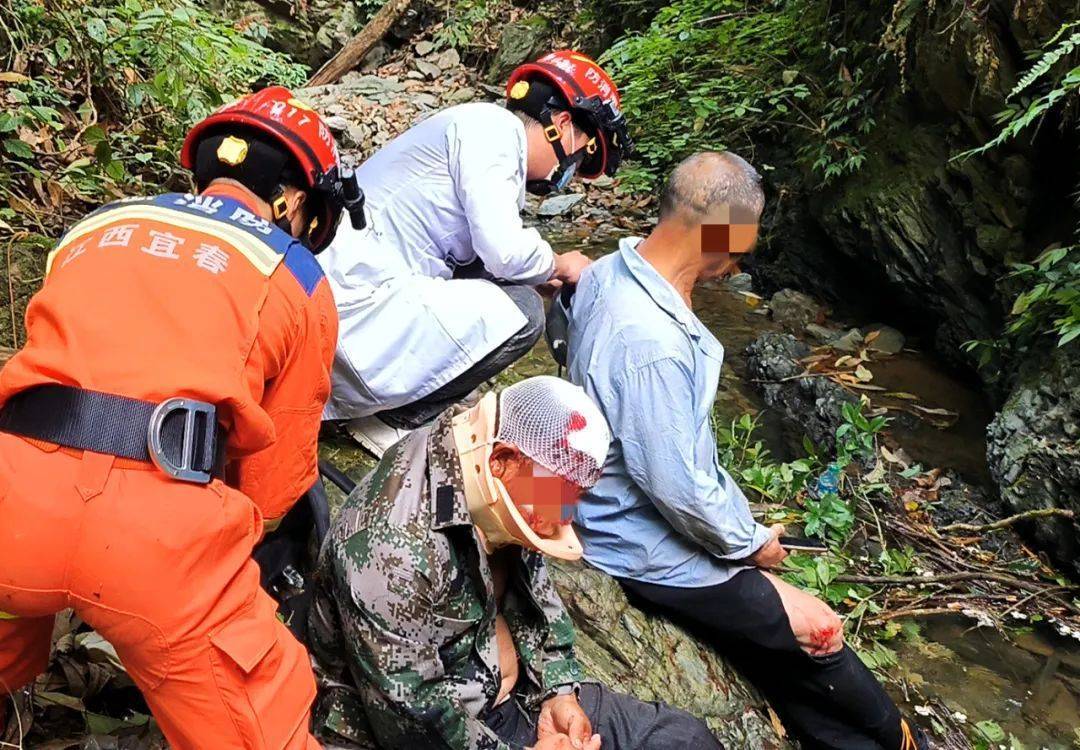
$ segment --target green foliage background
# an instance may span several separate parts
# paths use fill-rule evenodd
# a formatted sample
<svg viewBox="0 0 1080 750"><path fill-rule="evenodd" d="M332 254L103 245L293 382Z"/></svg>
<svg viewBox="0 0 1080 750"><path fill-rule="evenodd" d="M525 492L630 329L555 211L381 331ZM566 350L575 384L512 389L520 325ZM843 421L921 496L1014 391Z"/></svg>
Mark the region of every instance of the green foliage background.
<svg viewBox="0 0 1080 750"><path fill-rule="evenodd" d="M7 44L0 46L0 60L5 71L0 94L4 100L0 129L4 161L0 174L1 220L11 227L51 236L70 216L113 197L177 183L177 149L188 126L231 98L248 91L256 80L294 85L303 82L306 70L261 46L258 28L238 29L191 0L103 0L92 5L75 0L5 0L0 7L0 25Z"/></svg>

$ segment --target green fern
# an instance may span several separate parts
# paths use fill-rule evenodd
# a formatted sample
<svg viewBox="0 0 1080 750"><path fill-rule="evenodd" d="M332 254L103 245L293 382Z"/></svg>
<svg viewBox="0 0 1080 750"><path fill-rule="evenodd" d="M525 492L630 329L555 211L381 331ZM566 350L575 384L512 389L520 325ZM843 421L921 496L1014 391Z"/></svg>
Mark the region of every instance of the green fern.
<svg viewBox="0 0 1080 750"><path fill-rule="evenodd" d="M1046 45L1052 44L1061 39L1057 46L1042 54L1029 71L1023 76L1010 93L1008 98L1014 98L1050 72L1053 66L1080 46L1080 31L1075 32L1066 38L1060 39L1069 29L1080 26L1080 22L1072 22L1063 26L1059 31Z"/></svg>
<svg viewBox="0 0 1080 750"><path fill-rule="evenodd" d="M987 151L1014 139L1032 124L1038 122L1063 99L1080 91L1080 65L1058 74L1055 81L1052 72L1070 55L1080 48L1080 30L1069 34L1070 30L1080 27L1080 21L1066 23L1044 46L1044 51L1031 68L1025 73L1006 97L1007 101L1015 99L1038 83L1046 83L1049 89L1024 105L1010 103L996 118L1003 128L993 139L979 147L958 154L953 160L962 160Z"/></svg>

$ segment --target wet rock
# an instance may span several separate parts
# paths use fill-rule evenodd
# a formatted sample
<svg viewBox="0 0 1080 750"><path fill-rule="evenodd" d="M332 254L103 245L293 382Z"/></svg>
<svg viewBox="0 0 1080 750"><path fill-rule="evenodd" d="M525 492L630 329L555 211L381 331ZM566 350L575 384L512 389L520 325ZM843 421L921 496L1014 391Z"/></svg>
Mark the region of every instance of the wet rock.
<svg viewBox="0 0 1080 750"><path fill-rule="evenodd" d="M898 330L890 326L880 325L871 325L860 330L866 337L875 332L878 334L867 345L867 349L888 355L898 354L905 347L906 337Z"/></svg>
<svg viewBox="0 0 1080 750"><path fill-rule="evenodd" d="M753 281L752 276L748 273L740 273L734 275L727 279L727 285L732 289L736 291L749 292L753 291Z"/></svg>
<svg viewBox="0 0 1080 750"><path fill-rule="evenodd" d="M1080 575L1080 347L1072 345L1030 360L1008 399L987 430L987 456L991 474L998 487L1003 501L1015 512L1044 508L1074 509L1079 519L1071 521L1059 518L1043 519L1032 524L1034 544L1073 575Z"/></svg>
<svg viewBox="0 0 1080 750"><path fill-rule="evenodd" d="M514 68L526 61L535 58L549 47L553 32L550 22L541 15L532 15L508 24L502 30L495 55L488 69L486 78L491 81L504 81Z"/></svg>
<svg viewBox="0 0 1080 750"><path fill-rule="evenodd" d="M769 303L773 319L791 333L801 333L809 323L820 323L824 318L824 309L822 305L805 293L792 289L782 289L774 294Z"/></svg>
<svg viewBox="0 0 1080 750"><path fill-rule="evenodd" d="M724 659L679 628L662 618L650 616L630 605L618 584L610 577L583 564L554 563L553 577L577 631L577 653L588 675L619 691L630 693L644 700L661 700L703 718L727 748L744 750L770 750L791 747L778 737L769 719L763 699Z"/></svg>
<svg viewBox="0 0 1080 750"><path fill-rule="evenodd" d="M847 331L829 340L828 344L839 351L851 353L863 348L865 338L861 330L857 328L852 328Z"/></svg>
<svg viewBox="0 0 1080 750"><path fill-rule="evenodd" d="M434 51L435 45L430 41L425 40L417 43L414 48L417 56L424 57Z"/></svg>
<svg viewBox="0 0 1080 750"><path fill-rule="evenodd" d="M810 323L805 328L806 333L811 336L819 342L826 343L840 336L842 331L815 323Z"/></svg>
<svg viewBox="0 0 1080 750"><path fill-rule="evenodd" d="M558 216L566 213L575 205L584 199L584 195L580 193L568 193L566 194L553 196L545 199L536 212L538 216L549 217Z"/></svg>
<svg viewBox="0 0 1080 750"><path fill-rule="evenodd" d="M846 403L856 403L858 399L841 386L822 376L799 377L806 368L798 361L810 353L810 348L789 334L769 332L759 337L746 348L748 378L758 384L767 404L777 409L787 419L800 426L803 432L816 443L830 450L835 443L835 432L842 422L842 406Z"/></svg>
<svg viewBox="0 0 1080 750"><path fill-rule="evenodd" d="M986 144L988 133L998 132L993 117L1006 106L1006 96L1022 71L1031 67L1025 57L1040 46L1060 18L1075 16L1075 5L1065 0L1041 1L1031 23L1011 19L988 27L960 22L940 10L907 31L907 87L893 86L874 107L875 128L863 142L866 161L859 170L778 209L770 234L774 239L756 253L755 272L763 288L796 287L824 295L835 305L846 303L857 311L881 310L932 336L936 350L950 361L972 365L972 355L961 348L964 341L996 337L1012 299L1008 287L997 283L1010 261L1035 257L1043 241L1029 234L1031 225L1040 226L1044 236L1071 237L1075 215L1066 192L1054 180L1077 162L1075 142L1047 138L1021 148L993 150L970 160L954 159L955 155ZM804 179L780 166L768 179L778 185ZM772 164L782 163L786 149L777 154L764 149L760 158ZM980 57L992 48L993 71Z"/></svg>

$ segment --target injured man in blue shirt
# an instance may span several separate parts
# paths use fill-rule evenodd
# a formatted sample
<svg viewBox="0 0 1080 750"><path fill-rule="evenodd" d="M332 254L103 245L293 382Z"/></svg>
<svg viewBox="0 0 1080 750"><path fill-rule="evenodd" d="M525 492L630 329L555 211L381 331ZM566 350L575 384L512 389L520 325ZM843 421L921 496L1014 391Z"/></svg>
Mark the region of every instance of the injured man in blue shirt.
<svg viewBox="0 0 1080 750"><path fill-rule="evenodd" d="M766 527L753 520L746 497L718 460L711 418L724 351L722 345L692 312L692 293L696 283L734 271L740 254L753 250L764 200L760 177L748 162L731 153L700 153L677 166L662 196L659 224L647 238L623 239L619 251L594 263L583 274L571 304L569 334L569 376L599 404L614 436L601 480L581 497L575 520L588 562L617 578L635 602L688 626L729 657L765 694L788 730L808 750L924 750L928 745L922 732L902 718L894 702L843 639L843 622L825 603L768 572L788 554L779 542L782 526Z"/></svg>

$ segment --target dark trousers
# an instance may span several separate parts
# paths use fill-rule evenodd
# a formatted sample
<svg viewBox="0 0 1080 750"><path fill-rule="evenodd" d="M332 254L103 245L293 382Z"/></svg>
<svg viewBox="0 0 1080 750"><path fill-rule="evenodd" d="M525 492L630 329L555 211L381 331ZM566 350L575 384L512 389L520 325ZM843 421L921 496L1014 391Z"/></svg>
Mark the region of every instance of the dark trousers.
<svg viewBox="0 0 1080 750"><path fill-rule="evenodd" d="M810 656L799 647L777 591L758 570L745 570L723 584L701 588L678 588L620 579L632 602L667 616L691 630L722 653L765 695L791 734L802 743L803 750L898 750L902 744L899 710L877 680L849 647L823 657Z"/></svg>
<svg viewBox="0 0 1080 750"><path fill-rule="evenodd" d="M723 746L715 738L702 721L685 712L657 702L645 702L624 694L616 693L599 684L588 683L581 686L579 701L591 723L593 732L601 735L604 750L723 750ZM537 740L536 727L539 710L526 713L512 698L491 710L483 719L489 728L502 740L512 746L533 746Z"/></svg>
<svg viewBox="0 0 1080 750"><path fill-rule="evenodd" d="M543 333L545 318L544 306L540 295L530 287L518 285L499 285L526 317L527 323L510 338L463 373L429 394L412 403L378 413L378 418L392 427L408 430L414 429L428 423L448 408L459 402L477 387L501 372L530 351Z"/></svg>

